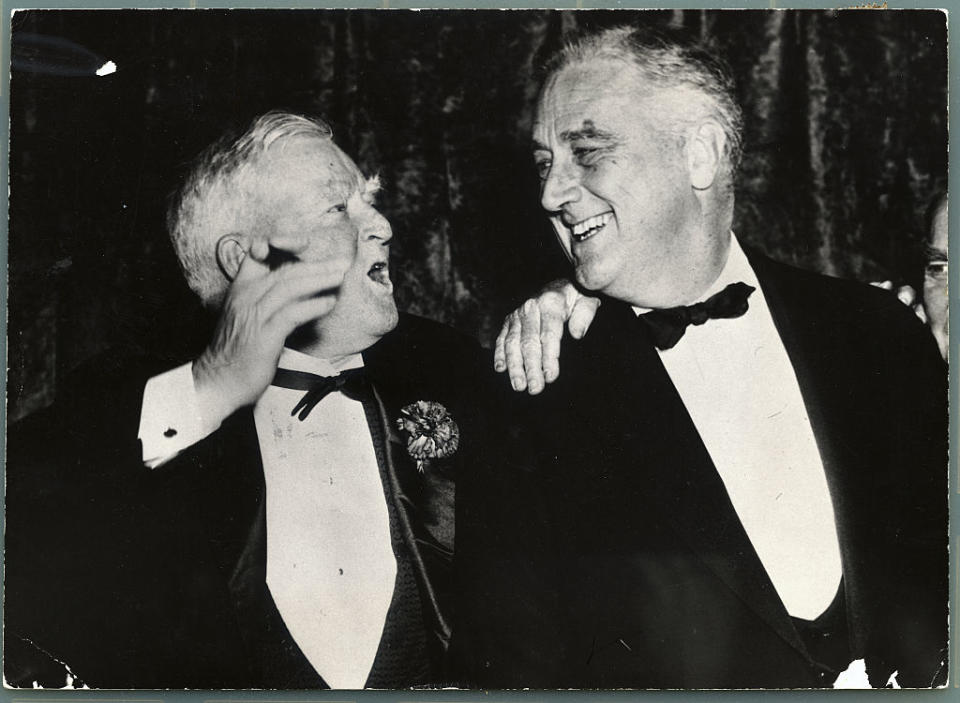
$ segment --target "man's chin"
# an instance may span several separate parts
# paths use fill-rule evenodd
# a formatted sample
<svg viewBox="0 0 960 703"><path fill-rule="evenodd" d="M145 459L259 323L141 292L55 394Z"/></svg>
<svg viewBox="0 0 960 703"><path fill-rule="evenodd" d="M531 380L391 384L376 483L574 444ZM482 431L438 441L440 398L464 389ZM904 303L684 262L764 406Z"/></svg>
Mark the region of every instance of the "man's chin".
<svg viewBox="0 0 960 703"><path fill-rule="evenodd" d="M287 340L288 346L322 358L326 358L363 352L395 328L399 320L399 315L392 296L386 296L378 300L367 299L362 304L346 305L342 298L332 311L323 317L296 330Z"/></svg>
<svg viewBox="0 0 960 703"><path fill-rule="evenodd" d="M397 325L399 321L399 314L392 295L380 297L374 300L368 300L362 310L358 311L352 320L355 330L362 335L369 336L373 343L381 337L392 331Z"/></svg>
<svg viewBox="0 0 960 703"><path fill-rule="evenodd" d="M397 325L399 321L399 314L395 304L391 304L388 309L384 309L382 317L382 326L380 330L380 336L385 335L393 330Z"/></svg>
<svg viewBox="0 0 960 703"><path fill-rule="evenodd" d="M588 292L596 294L602 293L607 283L602 276L597 272L593 271L586 267L577 267L575 271L575 279L579 286Z"/></svg>

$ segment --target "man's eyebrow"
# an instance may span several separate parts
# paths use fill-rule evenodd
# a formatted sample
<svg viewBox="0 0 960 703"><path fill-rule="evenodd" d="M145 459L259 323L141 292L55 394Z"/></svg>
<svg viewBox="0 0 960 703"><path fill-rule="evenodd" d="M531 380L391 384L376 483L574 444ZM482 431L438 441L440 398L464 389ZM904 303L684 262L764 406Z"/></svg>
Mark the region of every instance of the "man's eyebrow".
<svg viewBox="0 0 960 703"><path fill-rule="evenodd" d="M585 120L579 129L573 130L566 130L560 133L560 140L566 142L571 142L588 139L612 143L619 141L618 137L613 133L597 128L591 120ZM534 139L532 142L532 151L550 151L549 147Z"/></svg>
<svg viewBox="0 0 960 703"><path fill-rule="evenodd" d="M924 246L926 260L933 262L944 262L948 261L948 255L946 250L940 248L932 247L929 244Z"/></svg>
<svg viewBox="0 0 960 703"><path fill-rule="evenodd" d="M560 139L564 141L569 142L585 139L592 139L604 141L616 141L616 137L613 133L597 128L591 120L584 120L580 129L574 130L567 130L560 133Z"/></svg>

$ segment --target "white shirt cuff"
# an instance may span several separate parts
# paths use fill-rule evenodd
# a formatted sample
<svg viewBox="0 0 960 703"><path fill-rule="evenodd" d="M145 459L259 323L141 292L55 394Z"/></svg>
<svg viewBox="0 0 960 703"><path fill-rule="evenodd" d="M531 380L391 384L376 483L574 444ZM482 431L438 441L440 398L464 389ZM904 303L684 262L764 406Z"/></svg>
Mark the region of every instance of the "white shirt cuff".
<svg viewBox="0 0 960 703"><path fill-rule="evenodd" d="M143 463L150 468L161 466L179 453L200 441L217 429L204 421L193 382L192 363L186 364L149 379L144 390L138 435L141 442Z"/></svg>

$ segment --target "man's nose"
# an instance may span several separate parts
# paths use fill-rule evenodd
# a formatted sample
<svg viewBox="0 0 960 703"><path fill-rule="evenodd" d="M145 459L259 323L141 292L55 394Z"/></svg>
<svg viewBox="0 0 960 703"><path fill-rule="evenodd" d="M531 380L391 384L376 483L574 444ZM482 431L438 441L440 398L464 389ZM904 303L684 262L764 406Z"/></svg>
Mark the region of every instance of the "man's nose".
<svg viewBox="0 0 960 703"><path fill-rule="evenodd" d="M371 211L365 219L360 231L360 236L363 241L373 241L383 245L388 244L392 239L392 228L387 219L375 209L371 207Z"/></svg>
<svg viewBox="0 0 960 703"><path fill-rule="evenodd" d="M580 177L579 170L574 164L559 164L555 162L550 168L543 183L541 191L541 206L549 212L559 212L568 204L579 199L580 195Z"/></svg>

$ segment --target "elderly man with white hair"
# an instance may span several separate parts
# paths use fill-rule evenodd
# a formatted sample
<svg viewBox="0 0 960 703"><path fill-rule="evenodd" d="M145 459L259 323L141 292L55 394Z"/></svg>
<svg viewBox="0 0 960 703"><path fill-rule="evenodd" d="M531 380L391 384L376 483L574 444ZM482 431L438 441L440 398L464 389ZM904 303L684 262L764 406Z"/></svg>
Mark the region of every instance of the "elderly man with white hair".
<svg viewBox="0 0 960 703"><path fill-rule="evenodd" d="M65 399L64 423L71 428L63 453L81 496L80 507L59 517L88 558L65 584L29 582L29 568L17 572L8 625L92 687L207 688L394 688L450 682L447 652L451 633L450 598L456 476L483 451L478 433L482 396L476 382L484 361L475 342L427 320L397 314L388 267L391 227L374 205L378 181L365 178L320 121L276 111L258 118L240 138L225 138L204 152L170 208L169 229L188 284L219 319L210 342L200 356L171 370L168 360L109 360L103 379L84 381L91 392Z"/></svg>

